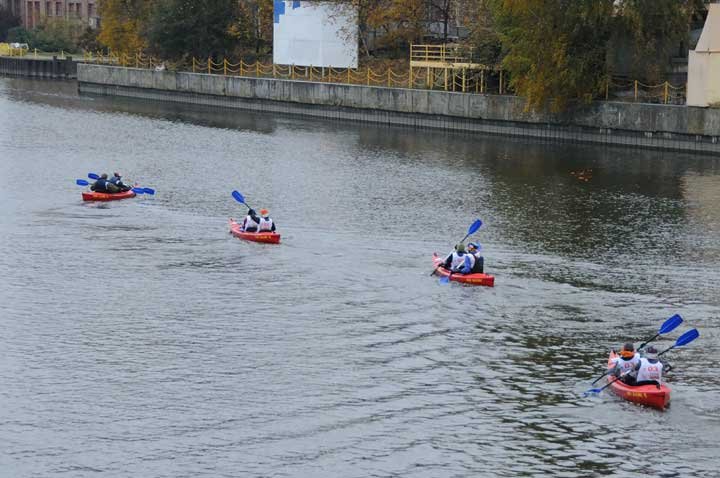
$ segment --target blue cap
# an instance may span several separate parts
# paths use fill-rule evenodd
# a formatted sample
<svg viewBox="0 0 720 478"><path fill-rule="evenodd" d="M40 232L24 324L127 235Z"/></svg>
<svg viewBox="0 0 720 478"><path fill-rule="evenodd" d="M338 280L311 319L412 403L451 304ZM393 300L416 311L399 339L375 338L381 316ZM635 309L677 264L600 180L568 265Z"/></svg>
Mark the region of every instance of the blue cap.
<svg viewBox="0 0 720 478"><path fill-rule="evenodd" d="M474 248L479 250L481 247L478 243L472 242L471 241L468 245L468 247L473 246Z"/></svg>

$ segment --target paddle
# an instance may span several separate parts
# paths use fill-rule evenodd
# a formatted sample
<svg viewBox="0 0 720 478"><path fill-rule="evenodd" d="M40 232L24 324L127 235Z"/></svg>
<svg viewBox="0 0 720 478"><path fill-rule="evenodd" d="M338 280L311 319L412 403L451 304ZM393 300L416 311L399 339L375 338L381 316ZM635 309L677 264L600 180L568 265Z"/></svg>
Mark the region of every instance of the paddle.
<svg viewBox="0 0 720 478"><path fill-rule="evenodd" d="M695 329L691 329L680 336L676 341L674 345L659 353L658 352L658 357L675 348L680 347L686 345L694 340L699 337L699 332ZM611 381L604 386L598 389L590 389L584 393L584 396L587 396L591 394L597 394L606 388L619 379L618 377L616 380ZM631 370L621 375L621 377L631 372Z"/></svg>
<svg viewBox="0 0 720 478"><path fill-rule="evenodd" d="M249 210L252 209L245 201L244 197L241 193L236 190L233 190L231 194L234 199L240 203L246 206Z"/></svg>
<svg viewBox="0 0 720 478"><path fill-rule="evenodd" d="M634 370L628 370L628 371L622 374L614 380L610 381L605 385L603 387L599 388L590 389L583 393L583 396L586 397L595 394L599 394L600 392L608 387L625 376L631 373Z"/></svg>
<svg viewBox="0 0 720 478"><path fill-rule="evenodd" d="M700 334L696 329L691 329L683 334L677 339L675 344L662 352L658 353L658 357L675 348L678 347L684 346L698 338Z"/></svg>
<svg viewBox="0 0 720 478"><path fill-rule="evenodd" d="M153 195L155 194L155 190L151 188L145 188L135 187L131 190L137 194L144 194ZM85 180L81 179L77 179L76 184L80 186L90 186L88 185L92 184Z"/></svg>
<svg viewBox="0 0 720 478"><path fill-rule="evenodd" d="M665 334L673 330L679 326L683 322L683 318L679 314L675 314L664 322L656 335L642 343L638 349L638 350L643 349L646 345L654 340L661 335Z"/></svg>
<svg viewBox="0 0 720 478"><path fill-rule="evenodd" d="M676 314L666 320L661 326L657 334L648 340L643 343L637 350L644 348L647 344L651 342L661 335L666 334L670 332L679 326L683 321L682 317L678 314ZM610 372L606 370L606 372L592 382L592 386L609 373Z"/></svg>
<svg viewBox="0 0 720 478"><path fill-rule="evenodd" d="M457 243L461 243L465 241L470 235L475 233L482 225L482 221L478 218L477 220L473 222L469 228L467 233L463 239ZM434 275L437 271L442 265L442 261L431 273L430 276Z"/></svg>

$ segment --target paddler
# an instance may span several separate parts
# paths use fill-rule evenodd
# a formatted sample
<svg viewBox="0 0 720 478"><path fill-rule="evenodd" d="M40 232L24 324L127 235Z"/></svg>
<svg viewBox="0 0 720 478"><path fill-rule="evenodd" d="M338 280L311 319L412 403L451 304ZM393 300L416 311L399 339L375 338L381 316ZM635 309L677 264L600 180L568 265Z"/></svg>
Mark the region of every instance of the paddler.
<svg viewBox="0 0 720 478"><path fill-rule="evenodd" d="M273 220L269 216L269 211L266 209L260 209L260 215L258 228L258 232L275 232L276 228Z"/></svg>
<svg viewBox="0 0 720 478"><path fill-rule="evenodd" d="M243 221L240 229L244 232L257 232L260 221L255 210L250 208L247 215Z"/></svg>
<svg viewBox="0 0 720 478"><path fill-rule="evenodd" d="M109 179L109 182L114 185L118 187L120 192L122 192L127 191L131 189L131 187L127 185L122 181L122 177L120 173L114 171L113 176L113 177Z"/></svg>
<svg viewBox="0 0 720 478"><path fill-rule="evenodd" d="M615 368L613 372L616 377L622 377L621 380L629 385L634 385L636 380L636 368L640 362L640 355L635 351L633 342L628 342L623 345L618 357L614 359L615 361Z"/></svg>
<svg viewBox="0 0 720 478"><path fill-rule="evenodd" d="M474 264L471 271L473 273L484 273L484 259L480 252L480 245L474 242L470 242L467 247L467 254L474 256Z"/></svg>
<svg viewBox="0 0 720 478"><path fill-rule="evenodd" d="M464 244L460 243L455 246L455 250L446 258L443 264L444 268L449 270L454 273L468 274L472 272L473 267L475 264L475 257L471 254L466 253Z"/></svg>
<svg viewBox="0 0 720 478"><path fill-rule="evenodd" d="M658 358L658 354L657 350L654 346L650 346L644 350L645 356L641 358L635 368L636 374L636 380L635 385L660 385L664 365Z"/></svg>
<svg viewBox="0 0 720 478"><path fill-rule="evenodd" d="M91 186L91 190L96 192L109 193L115 193L120 192L119 187L109 181L107 173L103 173Z"/></svg>

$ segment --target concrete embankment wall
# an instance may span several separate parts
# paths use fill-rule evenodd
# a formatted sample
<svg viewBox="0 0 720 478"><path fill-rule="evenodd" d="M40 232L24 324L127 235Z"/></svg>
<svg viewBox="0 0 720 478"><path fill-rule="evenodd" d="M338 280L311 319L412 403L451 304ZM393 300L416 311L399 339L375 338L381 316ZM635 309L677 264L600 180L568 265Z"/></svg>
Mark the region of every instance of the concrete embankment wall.
<svg viewBox="0 0 720 478"><path fill-rule="evenodd" d="M506 135L524 136L554 140L588 142L693 151L720 154L720 110L682 106L611 102L596 102L572 113L554 115L524 111L524 101L517 97L323 83L162 71L84 64L78 66L79 90L83 93L120 96L310 116L314 117Z"/></svg>
<svg viewBox="0 0 720 478"><path fill-rule="evenodd" d="M58 59L54 57L51 59L38 59L23 57L0 57L0 75L20 76L42 78L54 78L69 79L76 78L77 74L77 63L70 57L62 59Z"/></svg>

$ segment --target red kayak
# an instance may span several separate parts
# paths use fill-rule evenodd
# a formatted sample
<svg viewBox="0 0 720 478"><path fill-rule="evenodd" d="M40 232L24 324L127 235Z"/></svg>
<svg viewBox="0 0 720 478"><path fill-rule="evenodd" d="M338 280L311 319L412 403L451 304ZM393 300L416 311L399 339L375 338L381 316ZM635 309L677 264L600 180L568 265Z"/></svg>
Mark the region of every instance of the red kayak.
<svg viewBox="0 0 720 478"><path fill-rule="evenodd" d="M109 201L125 199L131 198L136 196L136 193L131 190L117 193L105 193L101 192L89 191L82 192L82 197L84 201Z"/></svg>
<svg viewBox="0 0 720 478"><path fill-rule="evenodd" d="M229 222L230 228L230 233L234 236L238 238L254 242L273 244L280 244L281 235L274 232L242 232L240 226L234 219L230 218Z"/></svg>
<svg viewBox="0 0 720 478"><path fill-rule="evenodd" d="M435 252L433 258L434 265L438 268L436 272L442 276L449 276L449 280L472 285L478 285L492 287L494 286L494 276L482 273L473 273L469 274L453 273L450 276L450 271L442 267L438 267L443 261Z"/></svg>
<svg viewBox="0 0 720 478"><path fill-rule="evenodd" d="M671 389L662 383L659 387L655 385L649 385L631 386L624 383L613 376L609 375L608 382L614 382L608 387L612 392L625 400L658 409L663 410L669 405L670 399ZM618 356L614 351L609 355L608 368L612 368L612 360Z"/></svg>

